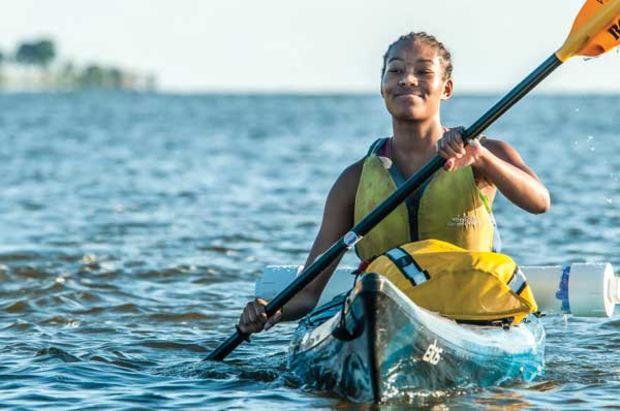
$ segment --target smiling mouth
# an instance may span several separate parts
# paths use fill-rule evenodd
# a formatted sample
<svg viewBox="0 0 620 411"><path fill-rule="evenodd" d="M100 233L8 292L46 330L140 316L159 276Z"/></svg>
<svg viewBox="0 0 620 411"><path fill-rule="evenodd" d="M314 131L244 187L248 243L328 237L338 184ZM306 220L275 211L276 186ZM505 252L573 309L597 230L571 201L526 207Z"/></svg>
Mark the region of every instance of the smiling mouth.
<svg viewBox="0 0 620 411"><path fill-rule="evenodd" d="M408 96L422 98L424 97L420 94L414 93L400 93L402 94L397 94L396 97L404 97Z"/></svg>

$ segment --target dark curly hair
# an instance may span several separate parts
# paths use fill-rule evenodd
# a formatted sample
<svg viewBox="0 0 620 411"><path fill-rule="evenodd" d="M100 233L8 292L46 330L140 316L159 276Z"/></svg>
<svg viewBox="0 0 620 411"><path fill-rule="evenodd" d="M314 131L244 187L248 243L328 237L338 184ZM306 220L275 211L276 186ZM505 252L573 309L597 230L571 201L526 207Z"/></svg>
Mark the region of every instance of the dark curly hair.
<svg viewBox="0 0 620 411"><path fill-rule="evenodd" d="M453 69L452 60L452 56L443 43L439 41L436 37L425 32L412 32L401 36L389 46L386 52L383 56L383 66L381 72L381 77L383 77L386 68L387 60L389 53L393 47L403 41L421 41L430 46L435 48L440 58L442 59L444 68L444 79L451 79Z"/></svg>

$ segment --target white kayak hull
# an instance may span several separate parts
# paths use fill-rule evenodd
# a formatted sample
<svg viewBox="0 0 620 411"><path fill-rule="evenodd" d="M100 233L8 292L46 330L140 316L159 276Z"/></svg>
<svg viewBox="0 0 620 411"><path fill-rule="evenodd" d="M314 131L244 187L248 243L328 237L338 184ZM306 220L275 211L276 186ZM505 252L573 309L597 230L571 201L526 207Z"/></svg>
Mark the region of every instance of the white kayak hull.
<svg viewBox="0 0 620 411"><path fill-rule="evenodd" d="M416 393L465 387L497 385L512 380L529 381L542 373L543 365L545 332L538 319L534 318L528 322L505 330L495 326L464 325L422 309L413 303L388 280L376 273L361 276L355 288L349 293L343 314L344 295L315 310L301 321L290 345L289 366L292 372L299 376L307 387L315 390L333 392L355 402L375 402Z"/></svg>

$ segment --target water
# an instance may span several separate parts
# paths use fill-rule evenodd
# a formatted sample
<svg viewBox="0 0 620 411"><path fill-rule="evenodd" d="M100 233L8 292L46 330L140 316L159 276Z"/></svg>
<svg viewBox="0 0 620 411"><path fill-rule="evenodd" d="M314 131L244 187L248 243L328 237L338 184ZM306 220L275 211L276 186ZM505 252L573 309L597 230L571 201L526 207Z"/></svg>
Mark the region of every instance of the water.
<svg viewBox="0 0 620 411"><path fill-rule="evenodd" d="M0 281L0 404L7 407L76 409L127 408L348 408L350 404L328 395L306 391L286 369L286 350L294 325L286 323L240 347L224 365L201 361L209 351L229 335L262 267L270 263L303 263L320 221L324 199L331 184L346 165L361 157L373 139L390 134L390 121L378 96L189 96L92 93L73 94L0 95ZM499 198L495 207L506 251L524 264L554 264L581 261L610 261L620 268L620 140L617 136L620 96L529 96L488 132L513 144L552 191L553 209L541 216L528 215ZM546 318L548 337L546 375L532 384L448 393L432 392L410 399L415 405L456 407L577 408L617 406L620 393L620 318L606 320ZM471 124L497 97L457 97L444 107L443 120L448 125Z"/></svg>

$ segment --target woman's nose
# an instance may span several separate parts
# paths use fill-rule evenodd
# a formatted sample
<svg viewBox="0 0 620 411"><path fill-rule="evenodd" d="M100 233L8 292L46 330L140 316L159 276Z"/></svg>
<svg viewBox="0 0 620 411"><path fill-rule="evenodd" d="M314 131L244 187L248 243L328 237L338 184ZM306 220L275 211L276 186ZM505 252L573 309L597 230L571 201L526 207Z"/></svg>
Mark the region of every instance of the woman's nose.
<svg viewBox="0 0 620 411"><path fill-rule="evenodd" d="M409 72L405 72L399 82L399 86L404 86L402 87L411 86L416 86L418 83L416 76Z"/></svg>

